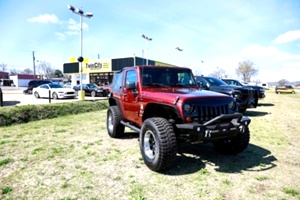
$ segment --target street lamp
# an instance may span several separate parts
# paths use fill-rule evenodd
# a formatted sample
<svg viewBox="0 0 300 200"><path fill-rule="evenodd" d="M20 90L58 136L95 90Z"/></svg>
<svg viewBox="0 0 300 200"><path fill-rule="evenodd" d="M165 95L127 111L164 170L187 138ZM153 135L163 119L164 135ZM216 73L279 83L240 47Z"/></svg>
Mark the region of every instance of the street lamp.
<svg viewBox="0 0 300 200"><path fill-rule="evenodd" d="M177 49L179 51L183 51L183 49L181 49L178 47L174 48Z"/></svg>
<svg viewBox="0 0 300 200"><path fill-rule="evenodd" d="M94 16L93 15L92 13L88 13L84 14L84 11L78 8L76 10L73 6L69 5L68 6L69 10L70 10L74 13L79 15L80 17L80 57L78 57L78 61L80 62L80 98L85 98L83 97L82 96L82 63L84 59L83 60L82 53L82 32L83 22L82 17L90 18Z"/></svg>
<svg viewBox="0 0 300 200"><path fill-rule="evenodd" d="M174 48L180 52L184 50L178 47Z"/></svg>
<svg viewBox="0 0 300 200"><path fill-rule="evenodd" d="M152 38L148 37L143 34L142 33L142 38L143 38L147 40L147 52L146 61L146 65L148 65L148 57L147 59L148 55L148 44L151 40L152 42Z"/></svg>

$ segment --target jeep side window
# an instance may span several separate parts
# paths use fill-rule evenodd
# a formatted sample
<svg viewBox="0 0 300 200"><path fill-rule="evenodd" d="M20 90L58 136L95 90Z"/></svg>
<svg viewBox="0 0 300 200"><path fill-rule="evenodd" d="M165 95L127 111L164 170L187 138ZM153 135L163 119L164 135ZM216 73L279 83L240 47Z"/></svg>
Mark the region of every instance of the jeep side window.
<svg viewBox="0 0 300 200"><path fill-rule="evenodd" d="M126 80L125 78L126 84L125 82L126 86L126 89L133 89L135 92L135 90L137 86L137 74L135 70L129 70L128 72L127 70L126 76Z"/></svg>
<svg viewBox="0 0 300 200"><path fill-rule="evenodd" d="M137 83L135 82L137 82L137 78L136 71L134 70L129 70L131 71L127 71L126 78L126 83L133 82Z"/></svg>

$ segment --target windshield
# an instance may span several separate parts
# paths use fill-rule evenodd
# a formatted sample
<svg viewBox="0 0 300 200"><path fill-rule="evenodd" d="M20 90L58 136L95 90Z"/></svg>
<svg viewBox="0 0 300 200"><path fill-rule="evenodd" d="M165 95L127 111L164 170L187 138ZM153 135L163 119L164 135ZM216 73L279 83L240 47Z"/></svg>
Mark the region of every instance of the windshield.
<svg viewBox="0 0 300 200"><path fill-rule="evenodd" d="M64 87L58 84L49 84L50 88L62 88Z"/></svg>
<svg viewBox="0 0 300 200"><path fill-rule="evenodd" d="M99 87L95 84L88 84L86 85L90 88L97 88Z"/></svg>
<svg viewBox="0 0 300 200"><path fill-rule="evenodd" d="M228 85L228 84L221 80L217 78L211 77L206 77L205 79L211 84L209 85L215 86Z"/></svg>
<svg viewBox="0 0 300 200"><path fill-rule="evenodd" d="M183 68L175 67L170 68L166 67L167 68L157 67L144 67L146 68L141 68L142 85L145 86L196 86L196 84L192 74L191 70Z"/></svg>

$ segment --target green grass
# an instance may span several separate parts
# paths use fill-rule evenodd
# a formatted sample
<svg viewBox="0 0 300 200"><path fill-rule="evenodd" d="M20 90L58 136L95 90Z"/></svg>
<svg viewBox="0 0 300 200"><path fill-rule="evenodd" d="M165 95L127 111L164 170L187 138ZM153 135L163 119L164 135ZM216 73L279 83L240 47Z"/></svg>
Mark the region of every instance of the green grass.
<svg viewBox="0 0 300 200"><path fill-rule="evenodd" d="M0 186L1 190L0 199L138 199L142 200L163 199L176 199L180 200L201 199L209 200L218 199L230 200L235 199L277 199L300 200L300 168L299 147L300 137L299 133L300 115L300 94L292 95L276 95L274 91L268 90L266 98L260 101L260 106L255 109L250 109L244 114L251 118L250 130L251 134L250 144L245 151L235 156L226 156L217 154L211 144L194 145L181 148L177 156L176 163L172 169L164 173L155 173L148 169L143 162L139 149L138 134L128 130L126 137L119 139L113 139L108 136L105 126L106 110L85 113L31 122L0 128Z"/></svg>

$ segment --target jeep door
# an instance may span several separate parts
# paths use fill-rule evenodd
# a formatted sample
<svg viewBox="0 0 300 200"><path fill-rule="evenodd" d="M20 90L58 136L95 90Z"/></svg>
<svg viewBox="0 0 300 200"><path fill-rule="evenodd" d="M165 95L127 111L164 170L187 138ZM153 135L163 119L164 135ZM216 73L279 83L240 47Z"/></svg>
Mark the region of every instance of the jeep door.
<svg viewBox="0 0 300 200"><path fill-rule="evenodd" d="M126 119L135 122L137 122L139 118L139 107L138 100L137 83L137 72L134 70L128 70L126 73L125 77L125 81L124 85L126 85L126 83L133 83L135 84L135 88L133 89L126 89L126 87L123 87L123 95L124 115Z"/></svg>

